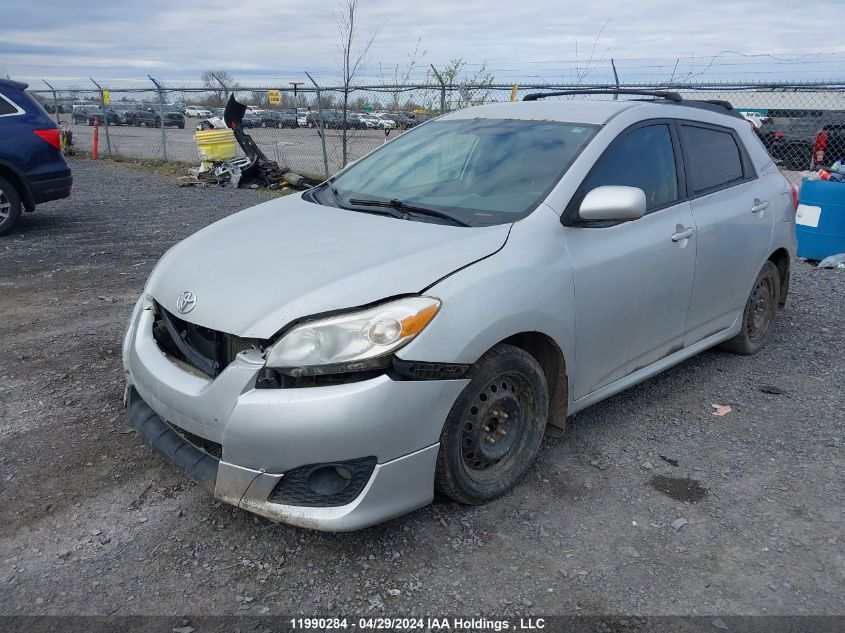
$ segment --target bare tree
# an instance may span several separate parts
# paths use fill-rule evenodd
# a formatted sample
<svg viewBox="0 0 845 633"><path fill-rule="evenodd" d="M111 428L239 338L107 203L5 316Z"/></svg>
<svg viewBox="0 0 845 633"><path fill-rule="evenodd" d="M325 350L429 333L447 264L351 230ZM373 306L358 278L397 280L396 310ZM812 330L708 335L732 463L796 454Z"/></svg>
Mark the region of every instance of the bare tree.
<svg viewBox="0 0 845 633"><path fill-rule="evenodd" d="M342 89L342 115L341 136L342 166L346 166L348 159L348 126L347 117L349 102L349 97L354 79L365 63L370 49L381 29L380 25L371 33L360 47L356 46L357 26L357 21L359 5L358 0L342 0L335 18L340 37Z"/></svg>
<svg viewBox="0 0 845 633"><path fill-rule="evenodd" d="M575 42L576 71L576 79L575 83L580 85L595 68L602 62L609 51L611 47L607 47L599 59L595 59L595 55L599 40L606 28L610 23L613 18L609 18L602 26L598 32L593 42L591 51L589 56L584 62L583 68L581 67L579 58L578 41Z"/></svg>
<svg viewBox="0 0 845 633"><path fill-rule="evenodd" d="M414 50L410 53L407 65L401 66L397 63L394 67L385 69L380 62L379 69L380 80L383 85L404 86L408 84L415 70L417 69L420 62L427 52L426 50L421 50L421 38L418 38ZM389 108L397 112L400 108L400 96L401 88L396 88L391 91L392 101Z"/></svg>
<svg viewBox="0 0 845 633"><path fill-rule="evenodd" d="M236 90L238 86L229 72L224 70L207 70L202 73L201 78L204 87L208 88L212 96L213 105L225 105L225 101L227 97L226 92Z"/></svg>

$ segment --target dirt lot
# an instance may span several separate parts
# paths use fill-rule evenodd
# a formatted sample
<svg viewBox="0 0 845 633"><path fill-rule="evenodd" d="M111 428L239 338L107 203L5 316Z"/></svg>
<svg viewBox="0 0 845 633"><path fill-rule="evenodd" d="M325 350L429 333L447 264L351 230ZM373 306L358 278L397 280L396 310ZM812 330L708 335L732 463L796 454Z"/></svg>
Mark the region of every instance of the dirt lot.
<svg viewBox="0 0 845 633"><path fill-rule="evenodd" d="M71 199L43 206L0 245L0 614L259 614L263 613L476 614L845 614L845 570L843 420L845 369L845 274L796 263L790 300L767 349L751 359L711 351L575 416L564 439L545 442L539 461L515 492L487 506L469 509L438 498L429 508L355 534L324 534L278 525L218 503L169 466L128 429L122 407L121 339L130 310L157 258L173 243L214 220L266 199L258 190L180 189L163 177L118 166L74 160L75 189ZM720 418L712 415L712 404L731 405L732 412Z"/></svg>

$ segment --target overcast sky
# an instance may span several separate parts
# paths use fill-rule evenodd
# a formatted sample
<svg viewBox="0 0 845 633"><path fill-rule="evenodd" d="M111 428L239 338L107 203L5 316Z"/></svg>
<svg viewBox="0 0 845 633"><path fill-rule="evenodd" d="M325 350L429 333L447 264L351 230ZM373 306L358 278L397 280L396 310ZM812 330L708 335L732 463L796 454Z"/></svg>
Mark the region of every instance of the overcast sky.
<svg viewBox="0 0 845 633"><path fill-rule="evenodd" d="M360 41L381 25L361 80L378 80L379 65L405 64L419 37L424 54L417 77L432 63L439 67L457 56L475 64L486 63L499 81L570 80L580 73L596 42L590 79L607 81L611 56L619 61L622 79L665 81L671 76L745 79L750 72L759 80L785 73L797 80L840 80L845 72L845 37L833 37L833 30L819 25L845 18L830 0L778 0L683 2L677 0L593 1L551 0L454 0L450 1L360 0ZM337 30L333 16L339 5L333 0L15 0L15 10L5 10L0 25L0 73L34 83L43 78L65 85L93 78L141 80L148 74L166 81L197 81L204 69L226 69L244 85L268 78L280 82L304 78L304 69L325 83L338 80Z"/></svg>

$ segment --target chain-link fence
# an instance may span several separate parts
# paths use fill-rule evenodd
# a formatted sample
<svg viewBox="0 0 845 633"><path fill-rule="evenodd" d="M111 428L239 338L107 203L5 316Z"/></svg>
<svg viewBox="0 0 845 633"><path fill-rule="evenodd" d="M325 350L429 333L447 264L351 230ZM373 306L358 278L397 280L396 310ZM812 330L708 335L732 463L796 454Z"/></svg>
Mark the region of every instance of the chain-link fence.
<svg viewBox="0 0 845 633"><path fill-rule="evenodd" d="M197 163L199 159L194 134L199 122L210 115L221 115L229 95L250 106L243 125L268 157L297 172L317 177L331 174L409 128L442 113L472 105L510 100L515 91L517 100L532 92L612 89L673 91L688 99L727 101L745 116L777 163L792 181L798 181L801 170L814 169L845 157L845 83L828 82L760 84L726 83L600 84L519 84L516 92L512 84L462 84L430 83L391 85L319 86L315 83L290 86L256 85L168 85L153 79L132 83L91 79L91 87L35 88L31 90L58 119L73 130L76 148L91 151L93 117L100 118L100 152L106 155ZM562 97L577 99L643 98L632 95L593 94Z"/></svg>

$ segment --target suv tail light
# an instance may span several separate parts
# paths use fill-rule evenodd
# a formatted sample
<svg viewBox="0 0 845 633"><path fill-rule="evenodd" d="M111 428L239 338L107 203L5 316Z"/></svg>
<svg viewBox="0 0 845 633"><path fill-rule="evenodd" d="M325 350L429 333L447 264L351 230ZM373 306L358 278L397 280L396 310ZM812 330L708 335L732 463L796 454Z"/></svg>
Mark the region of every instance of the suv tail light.
<svg viewBox="0 0 845 633"><path fill-rule="evenodd" d="M813 161L818 164L824 163L825 150L828 140L828 131L820 131L816 137L813 155Z"/></svg>
<svg viewBox="0 0 845 633"><path fill-rule="evenodd" d="M35 134L54 147L61 151L60 130L55 128L54 128L52 129L37 129L33 130L34 134Z"/></svg>
<svg viewBox="0 0 845 633"><path fill-rule="evenodd" d="M794 184L792 184L791 187L792 200L794 209L796 213L799 205L799 194L798 187Z"/></svg>
<svg viewBox="0 0 845 633"><path fill-rule="evenodd" d="M779 131L774 134L774 138L779 139L783 137L784 135L784 133L780 131Z"/></svg>

